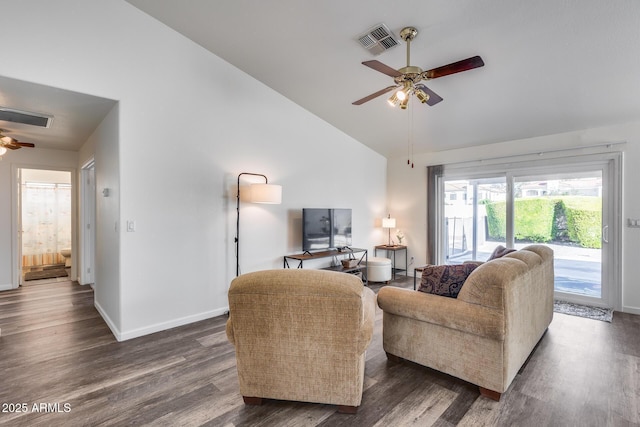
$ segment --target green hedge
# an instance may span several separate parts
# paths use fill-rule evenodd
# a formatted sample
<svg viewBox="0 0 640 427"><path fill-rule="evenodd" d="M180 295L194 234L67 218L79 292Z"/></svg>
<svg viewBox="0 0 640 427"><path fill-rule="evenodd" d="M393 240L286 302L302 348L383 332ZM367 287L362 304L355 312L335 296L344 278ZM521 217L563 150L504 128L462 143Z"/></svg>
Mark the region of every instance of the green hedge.
<svg viewBox="0 0 640 427"><path fill-rule="evenodd" d="M601 197L560 196L556 198L537 198L517 199L514 206L515 212L515 241L526 241L544 243L560 240L565 231L558 229L558 224L566 222L566 233L570 242L576 243L584 247L601 248L601 202ZM488 238L496 240L504 240L506 236L506 202L484 202L487 214Z"/></svg>
<svg viewBox="0 0 640 427"><path fill-rule="evenodd" d="M495 240L505 240L506 236L506 202L490 202L484 201L487 215L488 238Z"/></svg>
<svg viewBox="0 0 640 427"><path fill-rule="evenodd" d="M563 200L564 210L567 220L567 229L570 241L577 243L584 247L593 248L601 248L601 228L602 224L601 209L601 198L585 197L568 197Z"/></svg>
<svg viewBox="0 0 640 427"><path fill-rule="evenodd" d="M552 241L555 236L555 207L557 200L545 198L533 198L531 199L517 199L514 204L515 216L515 237L516 241L526 241L542 243Z"/></svg>

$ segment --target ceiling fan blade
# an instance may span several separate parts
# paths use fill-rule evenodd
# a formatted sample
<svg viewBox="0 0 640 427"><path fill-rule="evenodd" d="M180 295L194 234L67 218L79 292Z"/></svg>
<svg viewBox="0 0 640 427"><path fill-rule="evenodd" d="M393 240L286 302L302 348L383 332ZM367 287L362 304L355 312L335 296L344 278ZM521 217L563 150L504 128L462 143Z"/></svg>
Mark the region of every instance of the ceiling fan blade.
<svg viewBox="0 0 640 427"><path fill-rule="evenodd" d="M34 148L36 144L23 142L16 141L14 140L13 144L21 147L25 147Z"/></svg>
<svg viewBox="0 0 640 427"><path fill-rule="evenodd" d="M371 68L377 71L392 77L397 77L403 75L399 71L392 68L376 60L366 61L362 62L362 64Z"/></svg>
<svg viewBox="0 0 640 427"><path fill-rule="evenodd" d="M426 102L427 105L432 106L442 101L444 99L423 84L418 84L414 87L423 91L430 96L429 97L429 98Z"/></svg>
<svg viewBox="0 0 640 427"><path fill-rule="evenodd" d="M433 79L457 73L465 71L484 66L484 62L480 56L475 56L470 58L469 58L446 65L429 70L424 72L423 75L428 79Z"/></svg>
<svg viewBox="0 0 640 427"><path fill-rule="evenodd" d="M4 147L12 150L16 150L22 148L20 147L22 146L16 145L13 143L6 143L1 145Z"/></svg>
<svg viewBox="0 0 640 427"><path fill-rule="evenodd" d="M381 90L378 91L365 97L352 103L354 105L360 105L373 99L398 87L397 85L393 85L395 86L390 86Z"/></svg>

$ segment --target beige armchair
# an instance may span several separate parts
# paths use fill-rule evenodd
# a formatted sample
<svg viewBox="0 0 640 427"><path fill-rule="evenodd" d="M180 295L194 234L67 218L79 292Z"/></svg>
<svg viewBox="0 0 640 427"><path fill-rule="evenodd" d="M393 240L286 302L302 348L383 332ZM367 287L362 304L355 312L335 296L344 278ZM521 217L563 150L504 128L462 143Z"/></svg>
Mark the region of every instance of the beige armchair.
<svg viewBox="0 0 640 427"><path fill-rule="evenodd" d="M242 275L233 280L229 292L230 315L226 327L228 339L235 346L240 392L246 404L261 404L263 398L321 403L338 405L340 412L355 413L361 402L364 376L365 352L372 338L375 313L376 295L368 288L364 287L361 280L353 275L322 270L298 269L284 269L255 272Z"/></svg>

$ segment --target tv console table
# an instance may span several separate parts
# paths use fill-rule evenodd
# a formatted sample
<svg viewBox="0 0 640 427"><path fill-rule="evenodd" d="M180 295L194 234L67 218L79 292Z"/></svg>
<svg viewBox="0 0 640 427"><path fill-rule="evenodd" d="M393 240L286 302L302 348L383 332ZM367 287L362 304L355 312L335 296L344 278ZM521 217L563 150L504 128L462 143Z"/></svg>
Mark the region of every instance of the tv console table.
<svg viewBox="0 0 640 427"><path fill-rule="evenodd" d="M340 272L354 274L354 273L363 272L363 280L366 285L368 282L366 271L366 262L368 261L368 250L359 248L350 248L340 250L334 249L316 252L307 252L299 254L289 255L284 255L283 268L290 268L289 260L298 261L297 268L303 268L303 262L305 261L326 258L344 256L348 256L349 259L357 259L357 264L352 267L345 267L340 264L331 267L327 267L322 269ZM363 259L365 264L363 264Z"/></svg>

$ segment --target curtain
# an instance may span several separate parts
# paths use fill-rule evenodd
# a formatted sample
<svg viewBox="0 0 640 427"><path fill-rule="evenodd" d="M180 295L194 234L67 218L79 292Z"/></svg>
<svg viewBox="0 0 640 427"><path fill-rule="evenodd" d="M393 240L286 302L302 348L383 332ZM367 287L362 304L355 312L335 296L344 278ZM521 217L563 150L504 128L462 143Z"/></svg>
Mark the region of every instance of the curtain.
<svg viewBox="0 0 640 427"><path fill-rule="evenodd" d="M444 168L443 165L427 166L427 231L426 260L427 264L436 264L436 259L437 231L438 185L437 187L438 180L442 177Z"/></svg>
<svg viewBox="0 0 640 427"><path fill-rule="evenodd" d="M23 265L28 266L54 264L63 262L64 258L59 254L60 250L66 248L71 248L71 186L67 184L25 183L22 187L22 243Z"/></svg>

